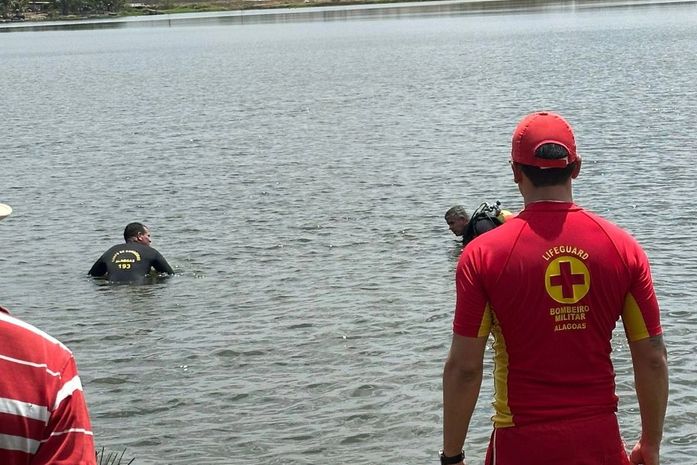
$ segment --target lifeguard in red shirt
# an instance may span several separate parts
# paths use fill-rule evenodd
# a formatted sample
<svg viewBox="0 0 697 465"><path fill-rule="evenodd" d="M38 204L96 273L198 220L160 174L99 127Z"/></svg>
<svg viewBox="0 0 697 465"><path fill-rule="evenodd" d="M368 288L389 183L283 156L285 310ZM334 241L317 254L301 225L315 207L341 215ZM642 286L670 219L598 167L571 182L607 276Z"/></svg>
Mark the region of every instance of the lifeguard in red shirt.
<svg viewBox="0 0 697 465"><path fill-rule="evenodd" d="M472 241L462 253L456 271L456 302L452 344L443 375L444 421L444 446L440 460L445 464L463 463L461 452L481 385L484 349L490 334L494 341L494 429L485 460L488 465L619 465L638 464L657 465L668 391L667 364L658 307L647 257L635 239L622 229L573 203L571 181L578 176L581 164L571 126L558 114L544 112L527 115L516 128L512 143L512 171L526 206L516 217ZM642 422L642 435L629 457L619 431L613 366L610 358L612 333L618 321L622 320L632 357Z"/></svg>

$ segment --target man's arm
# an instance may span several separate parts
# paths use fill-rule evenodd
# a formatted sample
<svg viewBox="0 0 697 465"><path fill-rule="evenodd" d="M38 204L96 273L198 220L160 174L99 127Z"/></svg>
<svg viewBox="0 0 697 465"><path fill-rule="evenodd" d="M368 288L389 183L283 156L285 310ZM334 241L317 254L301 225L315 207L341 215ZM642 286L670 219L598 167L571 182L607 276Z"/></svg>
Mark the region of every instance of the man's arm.
<svg viewBox="0 0 697 465"><path fill-rule="evenodd" d="M455 456L462 450L472 414L476 405L482 380L484 351L488 337L471 338L453 334L451 346L445 365L443 373L443 451L446 456Z"/></svg>
<svg viewBox="0 0 697 465"><path fill-rule="evenodd" d="M156 252L155 258L153 261L152 265L155 270L160 273L166 273L170 275L174 274L173 270L164 257L158 252Z"/></svg>
<svg viewBox="0 0 697 465"><path fill-rule="evenodd" d="M629 343L634 370L635 386L639 405L641 420L641 438L632 450L630 458L633 464L660 465L659 452L667 404L669 383L668 378L667 353L662 334Z"/></svg>
<svg viewBox="0 0 697 465"><path fill-rule="evenodd" d="M107 268L106 263L102 260L101 256L93 265L89 271L88 275L96 277L104 276L107 272Z"/></svg>

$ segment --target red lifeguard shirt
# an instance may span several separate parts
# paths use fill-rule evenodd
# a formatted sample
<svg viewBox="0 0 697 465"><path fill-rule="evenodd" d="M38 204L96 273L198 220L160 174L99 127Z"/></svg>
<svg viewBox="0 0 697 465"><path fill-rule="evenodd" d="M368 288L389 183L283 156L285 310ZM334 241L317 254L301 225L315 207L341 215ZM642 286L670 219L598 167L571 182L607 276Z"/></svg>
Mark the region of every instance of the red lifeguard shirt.
<svg viewBox="0 0 697 465"><path fill-rule="evenodd" d="M456 270L456 307L453 329L456 334L469 337L486 337L490 332L494 337L494 426L498 428L615 412L617 407L613 368L610 356L612 331L621 316L628 340L633 341L661 334L659 310L646 255L633 237L619 227L569 202L536 202L528 205L522 212L499 227L475 239L463 251Z"/></svg>
<svg viewBox="0 0 697 465"><path fill-rule="evenodd" d="M56 339L30 325L7 314L5 309L0 306L0 464L7 465L49 464L54 465L96 465L95 449L90 421L77 368L71 351Z"/></svg>

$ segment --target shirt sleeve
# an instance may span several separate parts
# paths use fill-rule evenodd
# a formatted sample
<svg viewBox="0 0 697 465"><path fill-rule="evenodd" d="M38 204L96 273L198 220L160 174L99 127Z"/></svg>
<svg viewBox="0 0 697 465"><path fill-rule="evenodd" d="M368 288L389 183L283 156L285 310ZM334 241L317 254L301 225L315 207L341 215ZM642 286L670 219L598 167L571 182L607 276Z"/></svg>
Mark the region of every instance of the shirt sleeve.
<svg viewBox="0 0 697 465"><path fill-rule="evenodd" d="M662 334L662 328L660 322L660 311L652 280L649 262L645 252L638 248L634 256L636 261L632 264L632 281L629 291L625 297L622 318L626 335L629 341L635 341Z"/></svg>
<svg viewBox="0 0 697 465"><path fill-rule="evenodd" d="M107 268L106 264L103 259L103 257L100 257L93 265L90 270L89 269L88 275L93 276L102 276L106 274L107 272Z"/></svg>
<svg viewBox="0 0 697 465"><path fill-rule="evenodd" d="M89 416L81 383L74 358L70 357L60 375L53 405L50 409L50 416L46 427L44 439L32 460L32 465L96 465L96 454Z"/></svg>
<svg viewBox="0 0 697 465"><path fill-rule="evenodd" d="M175 273L164 257L158 252L157 252L154 260L152 265L157 272L170 274L170 275Z"/></svg>
<svg viewBox="0 0 697 465"><path fill-rule="evenodd" d="M472 248L466 248L463 252L458 263L455 280L456 284L456 302L455 315L453 323L453 332L461 336L472 337L487 337L490 331L492 318L489 303L480 280L480 276L473 258Z"/></svg>

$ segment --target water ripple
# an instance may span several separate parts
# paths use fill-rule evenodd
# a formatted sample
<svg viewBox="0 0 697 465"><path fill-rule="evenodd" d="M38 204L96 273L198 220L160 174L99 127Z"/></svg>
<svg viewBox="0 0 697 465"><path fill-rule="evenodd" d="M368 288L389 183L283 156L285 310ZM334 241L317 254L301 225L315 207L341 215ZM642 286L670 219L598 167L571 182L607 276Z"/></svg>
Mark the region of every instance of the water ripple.
<svg viewBox="0 0 697 465"><path fill-rule="evenodd" d="M370 464L387 452L405 464L430 463L441 442L441 373L450 342L454 294L453 273L460 250L441 214L456 202L470 206L498 199L515 212L522 205L506 161L512 127L519 116L534 108L557 108L574 123L585 164L574 193L578 202L629 229L644 244L652 264L669 351L671 375L670 402L663 450L665 463L695 463L695 379L695 219L689 203L695 194L694 129L697 113L694 86L695 9L668 7L417 18L345 22L67 31L2 35L3 120L11 131L0 156L6 174L1 201L12 204L16 212L1 224L3 305L65 341L75 353L92 414L97 444L129 451L139 464L315 464L320 462ZM155 245L179 272L175 278L145 286L110 286L84 277L93 260L120 237L124 224L137 219L150 224ZM628 345L620 328L613 339L621 422L628 443L640 434ZM472 463L482 462L490 432L491 348L487 348L486 377L467 441ZM541 80L549 56L559 57L558 65Z"/></svg>

